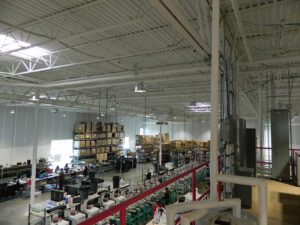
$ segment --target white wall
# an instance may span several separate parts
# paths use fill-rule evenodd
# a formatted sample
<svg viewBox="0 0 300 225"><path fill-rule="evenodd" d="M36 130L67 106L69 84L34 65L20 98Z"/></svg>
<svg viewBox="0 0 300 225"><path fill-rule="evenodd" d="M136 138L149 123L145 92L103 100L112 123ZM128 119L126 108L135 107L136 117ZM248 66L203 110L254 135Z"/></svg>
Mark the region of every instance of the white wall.
<svg viewBox="0 0 300 225"><path fill-rule="evenodd" d="M16 114L9 114L14 107L0 106L0 165L8 166L20 162L24 162L32 157L33 130L34 124L34 107L16 107ZM38 142L38 149L37 158L47 158L50 151L51 140L69 139L73 139L73 130L74 124L83 121L96 121L96 114L76 112L64 111L60 110L56 113L52 113L49 108L40 108ZM169 122L169 125L163 126L163 133L169 133L171 140L185 140L198 139L204 141L210 140L210 125L209 121L199 120L195 120L186 123L180 122ZM129 145L131 149L135 150L135 136L140 133L140 128L146 128L146 134L154 135L159 134L159 128L155 120L147 119L145 124L145 118L129 116L117 116L112 115L108 117L108 122L118 122L124 125L125 129L125 136L129 138ZM101 117L101 121L105 122L105 117Z"/></svg>
<svg viewBox="0 0 300 225"><path fill-rule="evenodd" d="M4 166L14 164L17 162L22 162L32 158L33 128L34 126L34 107L17 107L15 115L10 113L13 107L0 106L0 164ZM83 113L63 111L59 111L56 113L52 113L50 109L40 108L38 136L38 150L37 157L38 159L42 157L47 158L50 151L51 140L66 139L72 139L73 135L73 128L75 123L82 121L89 120L92 115L87 113Z"/></svg>

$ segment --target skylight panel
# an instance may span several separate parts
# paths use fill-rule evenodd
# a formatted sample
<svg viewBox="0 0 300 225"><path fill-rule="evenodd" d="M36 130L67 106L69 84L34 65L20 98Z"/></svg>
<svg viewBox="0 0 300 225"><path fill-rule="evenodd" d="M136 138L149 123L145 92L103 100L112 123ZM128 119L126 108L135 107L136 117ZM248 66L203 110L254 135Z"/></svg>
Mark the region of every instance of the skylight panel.
<svg viewBox="0 0 300 225"><path fill-rule="evenodd" d="M4 35L0 35L0 52L4 53L7 52L20 49L24 47L28 47L31 46L30 44L22 41L15 40L15 39ZM17 51L10 53L9 54L26 59L37 58L47 55L50 53L48 50L38 47L31 47L29 48Z"/></svg>

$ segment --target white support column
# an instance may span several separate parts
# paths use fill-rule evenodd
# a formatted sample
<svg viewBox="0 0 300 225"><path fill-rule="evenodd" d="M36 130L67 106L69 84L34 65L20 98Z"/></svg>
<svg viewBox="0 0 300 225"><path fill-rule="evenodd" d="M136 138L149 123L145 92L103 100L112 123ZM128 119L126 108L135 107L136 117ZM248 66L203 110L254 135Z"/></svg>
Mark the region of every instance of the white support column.
<svg viewBox="0 0 300 225"><path fill-rule="evenodd" d="M218 128L219 98L219 50L220 46L219 41L219 28L220 6L220 0L213 0L212 7L212 43L211 66L211 140L210 163L210 178L211 200L217 200L217 181L216 176L218 173L218 149L219 139Z"/></svg>
<svg viewBox="0 0 300 225"><path fill-rule="evenodd" d="M263 126L263 121L262 123L263 118L262 103L262 91L261 76L263 75L260 75L259 78L259 107L258 112L259 110L258 114L259 118L258 117L259 125L259 147L263 147L263 131L264 133ZM260 150L260 160L263 161L263 150Z"/></svg>
<svg viewBox="0 0 300 225"><path fill-rule="evenodd" d="M160 142L159 157L159 165L161 168L162 162L162 124L160 124Z"/></svg>
<svg viewBox="0 0 300 225"><path fill-rule="evenodd" d="M39 102L37 102L35 103L34 126L34 133L33 146L32 161L32 165L31 182L31 186L30 201L30 205L33 205L35 202L35 187L36 173L37 155L38 137L38 131L39 113Z"/></svg>

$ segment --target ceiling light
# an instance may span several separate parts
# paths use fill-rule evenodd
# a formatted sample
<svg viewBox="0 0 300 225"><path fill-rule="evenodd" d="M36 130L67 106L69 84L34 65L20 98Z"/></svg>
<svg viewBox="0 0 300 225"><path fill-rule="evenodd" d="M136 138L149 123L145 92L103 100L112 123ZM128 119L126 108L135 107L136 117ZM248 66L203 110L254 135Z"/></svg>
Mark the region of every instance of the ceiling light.
<svg viewBox="0 0 300 225"><path fill-rule="evenodd" d="M95 118L98 120L100 120L100 117L98 116Z"/></svg>
<svg viewBox="0 0 300 225"><path fill-rule="evenodd" d="M15 110L11 110L10 113L11 114L15 114Z"/></svg>
<svg viewBox="0 0 300 225"><path fill-rule="evenodd" d="M137 81L137 82L135 86L134 92L141 93L142 93L146 92L145 85L144 87L144 82L141 80Z"/></svg>
<svg viewBox="0 0 300 225"><path fill-rule="evenodd" d="M196 103L192 106L193 105L188 106L191 112L202 113L207 113L211 112L211 104L209 103L201 103L197 102L199 103L194 102Z"/></svg>
<svg viewBox="0 0 300 225"><path fill-rule="evenodd" d="M172 118L176 119L178 117L175 116Z"/></svg>
<svg viewBox="0 0 300 225"><path fill-rule="evenodd" d="M38 101L38 99L37 99L35 94L31 95L31 96L30 100L34 101Z"/></svg>
<svg viewBox="0 0 300 225"><path fill-rule="evenodd" d="M104 114L102 112L100 116L103 117L104 117Z"/></svg>
<svg viewBox="0 0 300 225"><path fill-rule="evenodd" d="M63 117L66 117L66 114L63 114Z"/></svg>
<svg viewBox="0 0 300 225"><path fill-rule="evenodd" d="M30 48L31 44L21 41L15 40L15 39L4 35L0 35L0 52L4 53L6 52L13 51L15 51L10 54L12 55L23 58L28 59L35 58L39 58L43 56L48 55L50 52L48 50L38 47L31 47ZM24 48L25 47L28 49L20 50L18 52L18 49Z"/></svg>

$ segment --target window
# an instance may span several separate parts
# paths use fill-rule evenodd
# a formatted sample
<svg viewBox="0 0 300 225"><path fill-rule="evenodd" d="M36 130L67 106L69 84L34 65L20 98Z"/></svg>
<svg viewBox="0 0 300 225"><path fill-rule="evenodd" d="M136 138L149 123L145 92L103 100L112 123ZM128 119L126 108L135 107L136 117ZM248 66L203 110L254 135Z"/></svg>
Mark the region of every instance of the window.
<svg viewBox="0 0 300 225"><path fill-rule="evenodd" d="M129 149L129 137L125 137L124 139L124 143L123 148L125 149Z"/></svg>
<svg viewBox="0 0 300 225"><path fill-rule="evenodd" d="M68 139L64 140L53 140L51 141L50 156L52 163L53 169L55 169L57 165L59 168L63 168L64 167L66 163L71 163L72 158L71 157L73 154L73 140L71 139Z"/></svg>
<svg viewBox="0 0 300 225"><path fill-rule="evenodd" d="M140 128L140 135L144 135L144 128Z"/></svg>

